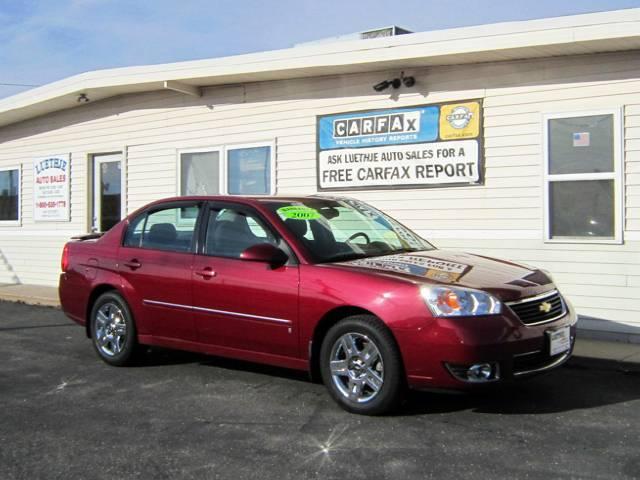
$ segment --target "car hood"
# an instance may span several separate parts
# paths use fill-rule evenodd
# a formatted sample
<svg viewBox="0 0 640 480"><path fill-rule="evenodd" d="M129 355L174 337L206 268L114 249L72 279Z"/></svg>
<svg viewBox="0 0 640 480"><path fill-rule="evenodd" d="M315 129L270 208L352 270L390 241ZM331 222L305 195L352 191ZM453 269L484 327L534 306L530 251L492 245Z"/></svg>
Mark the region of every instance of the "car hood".
<svg viewBox="0 0 640 480"><path fill-rule="evenodd" d="M504 301L508 301L539 294L551 290L554 286L550 277L542 270L508 261L467 253L442 250L427 251L388 255L331 264L335 268L347 269L400 278L417 283L459 285L464 287L487 291Z"/></svg>

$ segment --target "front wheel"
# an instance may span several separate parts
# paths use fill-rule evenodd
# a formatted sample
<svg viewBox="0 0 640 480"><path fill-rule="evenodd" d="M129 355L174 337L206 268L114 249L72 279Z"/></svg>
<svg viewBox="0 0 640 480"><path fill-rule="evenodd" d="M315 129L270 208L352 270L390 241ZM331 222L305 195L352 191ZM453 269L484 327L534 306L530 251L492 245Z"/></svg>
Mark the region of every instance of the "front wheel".
<svg viewBox="0 0 640 480"><path fill-rule="evenodd" d="M92 342L96 351L102 360L111 365L118 366L124 366L132 363L137 349L135 325L128 306L122 296L115 292L106 292L97 299L92 308L90 319L90 326Z"/></svg>
<svg viewBox="0 0 640 480"><path fill-rule="evenodd" d="M320 359L323 382L334 399L346 410L357 414L376 415L390 412L401 403L405 382L401 358L393 336L383 323L372 315L355 315L340 321L329 330L322 343Z"/></svg>

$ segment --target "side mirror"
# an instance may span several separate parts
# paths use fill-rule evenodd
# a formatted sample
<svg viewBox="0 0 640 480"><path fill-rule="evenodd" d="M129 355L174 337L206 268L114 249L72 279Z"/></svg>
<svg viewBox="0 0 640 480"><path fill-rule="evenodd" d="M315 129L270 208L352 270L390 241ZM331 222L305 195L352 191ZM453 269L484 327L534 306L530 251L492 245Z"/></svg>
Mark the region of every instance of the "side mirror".
<svg viewBox="0 0 640 480"><path fill-rule="evenodd" d="M262 243L246 248L240 255L241 260L267 263L274 267L284 265L288 260L287 254L279 248L269 243Z"/></svg>

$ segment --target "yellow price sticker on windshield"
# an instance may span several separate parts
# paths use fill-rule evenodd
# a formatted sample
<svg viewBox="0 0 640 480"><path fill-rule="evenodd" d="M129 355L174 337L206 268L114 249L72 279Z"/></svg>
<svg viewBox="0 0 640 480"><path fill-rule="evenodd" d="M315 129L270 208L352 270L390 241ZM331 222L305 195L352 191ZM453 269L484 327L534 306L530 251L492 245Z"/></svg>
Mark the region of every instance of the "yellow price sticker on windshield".
<svg viewBox="0 0 640 480"><path fill-rule="evenodd" d="M397 241L399 240L398 236L394 231L390 230L385 230L382 235L385 240L392 242Z"/></svg>

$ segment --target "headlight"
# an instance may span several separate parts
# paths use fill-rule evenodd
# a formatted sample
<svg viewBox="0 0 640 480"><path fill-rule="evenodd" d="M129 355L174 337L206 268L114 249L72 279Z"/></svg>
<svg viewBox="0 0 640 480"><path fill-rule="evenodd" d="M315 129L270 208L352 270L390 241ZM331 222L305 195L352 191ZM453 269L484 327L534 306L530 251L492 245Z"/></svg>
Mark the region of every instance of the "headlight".
<svg viewBox="0 0 640 480"><path fill-rule="evenodd" d="M441 317L475 316L486 315L501 314L502 304L498 299L491 295L481 291L458 287L442 286L423 286L420 291L423 298L434 316Z"/></svg>

